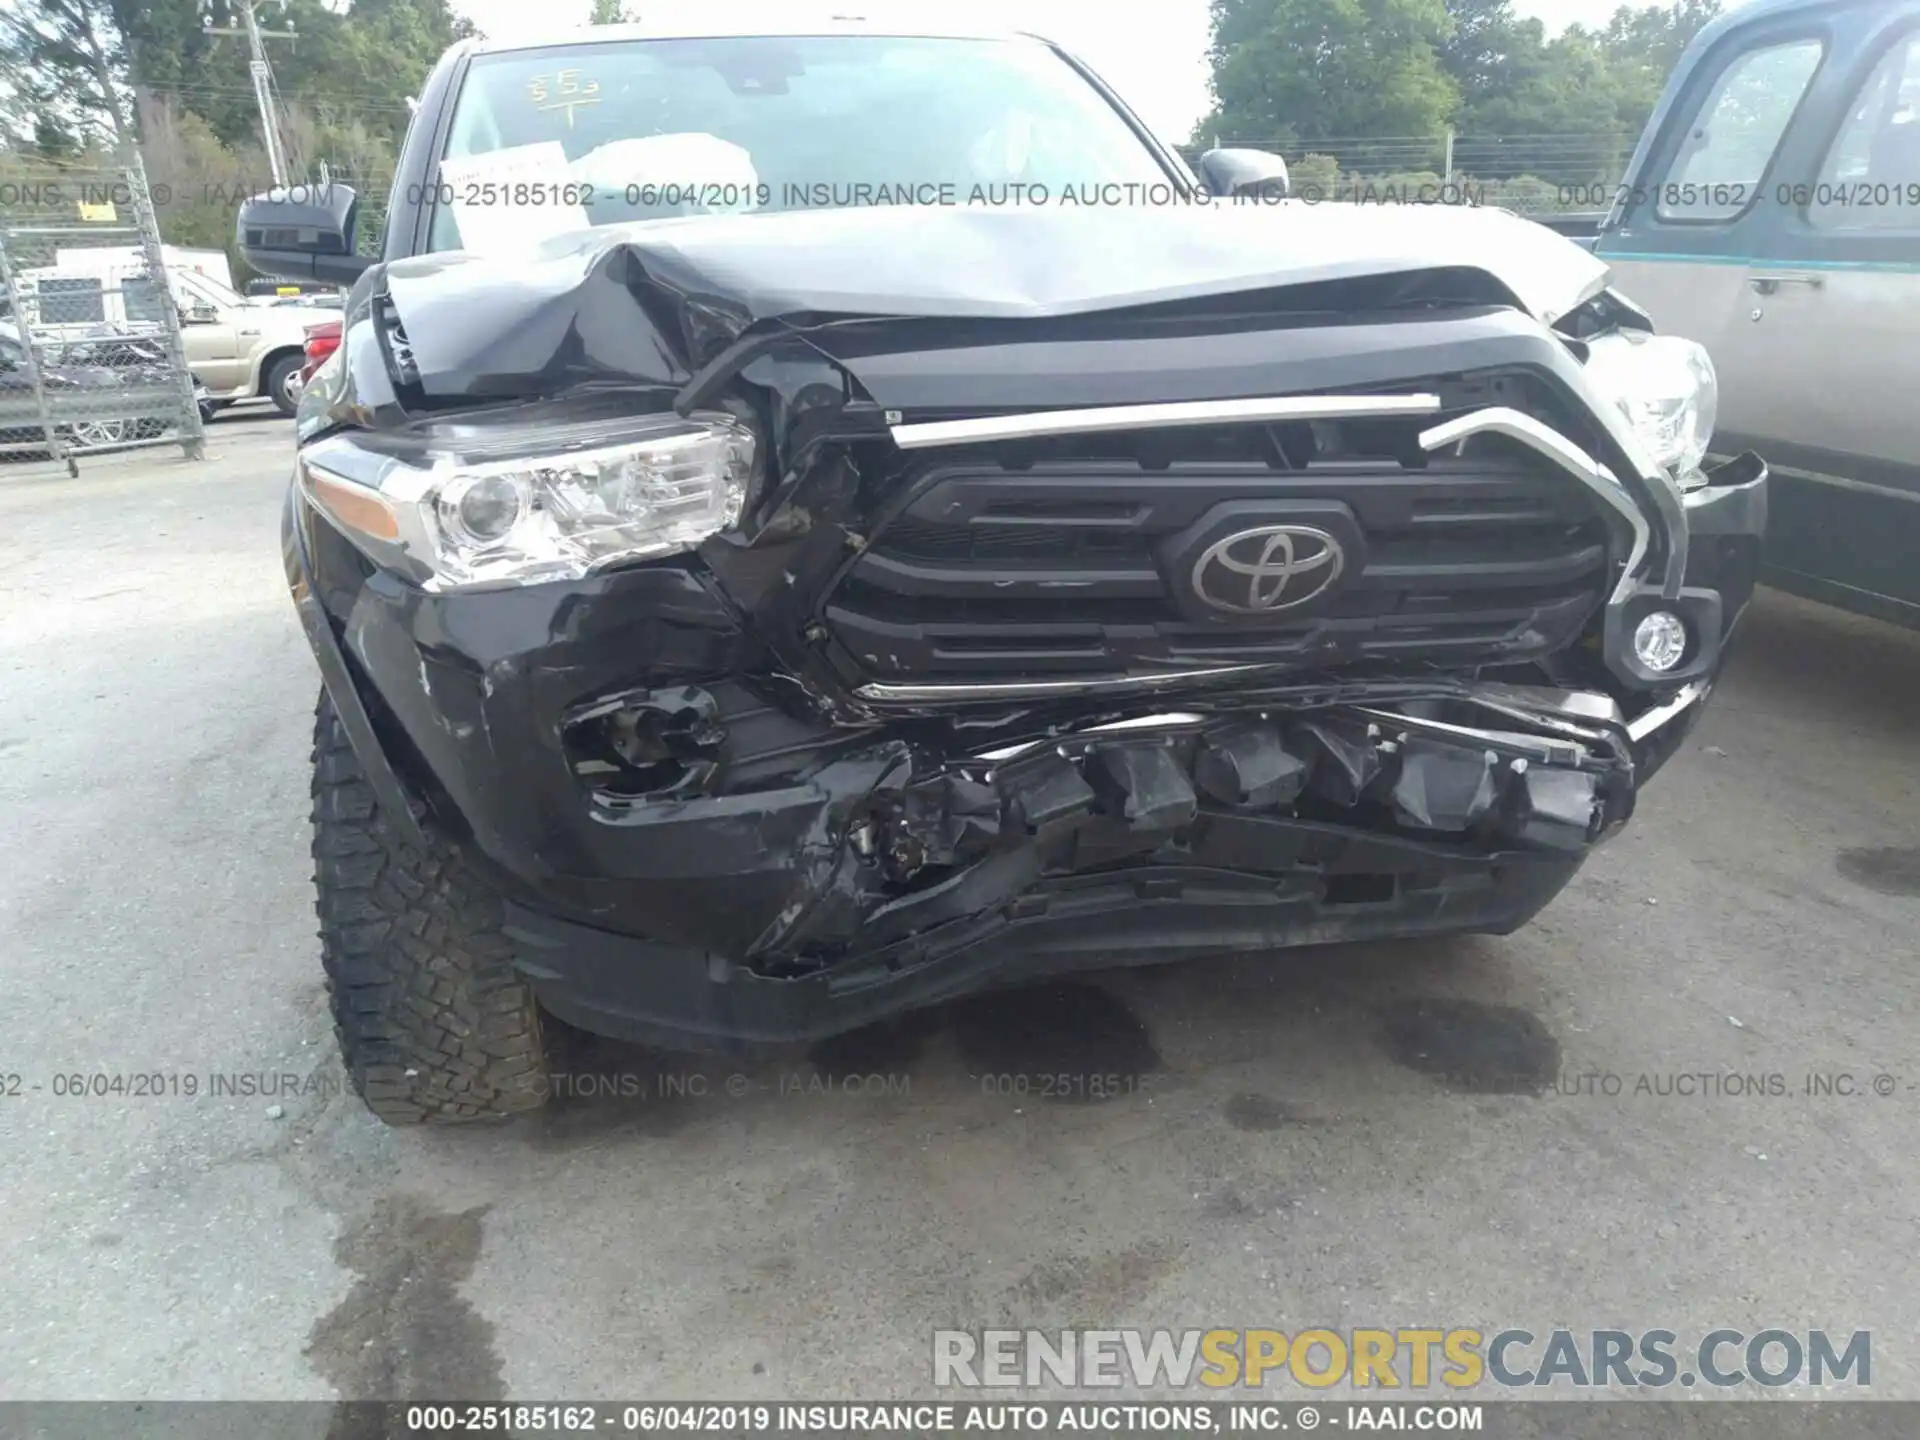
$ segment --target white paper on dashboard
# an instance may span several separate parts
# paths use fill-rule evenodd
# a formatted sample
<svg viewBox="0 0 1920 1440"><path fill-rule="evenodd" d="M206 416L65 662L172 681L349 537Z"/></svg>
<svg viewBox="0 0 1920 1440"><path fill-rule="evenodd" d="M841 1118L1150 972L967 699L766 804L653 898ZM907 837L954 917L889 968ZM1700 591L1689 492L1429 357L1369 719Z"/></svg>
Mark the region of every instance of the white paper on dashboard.
<svg viewBox="0 0 1920 1440"><path fill-rule="evenodd" d="M704 132L678 132L610 141L576 159L571 168L574 178L592 183L596 192L609 191L627 195L630 201L651 191L661 203L708 211L746 211L756 209L759 177L749 152L737 144Z"/></svg>
<svg viewBox="0 0 1920 1440"><path fill-rule="evenodd" d="M570 180L566 151L558 141L545 141L441 161L440 176L459 228L463 249L492 255L529 248L552 236L587 227L590 223L583 205L566 202L565 187ZM513 186L527 187L516 197Z"/></svg>

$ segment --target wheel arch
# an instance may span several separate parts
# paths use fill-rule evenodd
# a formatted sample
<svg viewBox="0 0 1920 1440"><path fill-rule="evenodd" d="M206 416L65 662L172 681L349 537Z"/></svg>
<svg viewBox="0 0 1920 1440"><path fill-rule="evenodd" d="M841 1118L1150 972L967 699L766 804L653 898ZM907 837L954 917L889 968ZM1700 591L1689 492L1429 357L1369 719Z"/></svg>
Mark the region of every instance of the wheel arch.
<svg viewBox="0 0 1920 1440"><path fill-rule="evenodd" d="M304 536L297 520L294 495L289 488L283 520L283 555L292 601L319 669L322 683L379 805L397 834L407 843L423 849L427 843L414 807L414 789L407 784L392 759L373 712L364 699L350 659L314 589Z"/></svg>
<svg viewBox="0 0 1920 1440"><path fill-rule="evenodd" d="M264 352L255 369L253 393L256 397L270 397L269 379L275 366L283 359L290 357L304 360L304 344L279 344Z"/></svg>

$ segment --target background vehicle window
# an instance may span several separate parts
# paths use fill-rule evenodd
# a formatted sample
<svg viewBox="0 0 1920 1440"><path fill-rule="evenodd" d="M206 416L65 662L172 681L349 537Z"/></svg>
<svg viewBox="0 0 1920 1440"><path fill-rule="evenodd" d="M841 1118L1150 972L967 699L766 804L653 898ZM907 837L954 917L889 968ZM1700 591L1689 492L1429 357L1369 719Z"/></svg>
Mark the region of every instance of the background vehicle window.
<svg viewBox="0 0 1920 1440"><path fill-rule="evenodd" d="M179 270L171 273L175 288L184 291L190 301L197 300L211 305L217 309L228 309L246 306L246 299L214 277L194 270Z"/></svg>
<svg viewBox="0 0 1920 1440"><path fill-rule="evenodd" d="M160 323L164 319L161 307L164 303L160 289L146 275L124 277L121 283L121 292L126 319L133 323Z"/></svg>
<svg viewBox="0 0 1920 1440"><path fill-rule="evenodd" d="M99 279L46 277L37 284L39 323L45 325L99 323L105 320L102 283Z"/></svg>
<svg viewBox="0 0 1920 1440"><path fill-rule="evenodd" d="M1772 159L1821 59L1824 47L1819 39L1806 39L1759 48L1738 57L1723 72L1702 108L1658 197L1658 214L1667 219L1702 221L1730 219L1744 212L1756 197Z"/></svg>
<svg viewBox="0 0 1920 1440"><path fill-rule="evenodd" d="M1895 45L1864 86L1823 167L1807 214L1812 224L1835 230L1920 228L1920 37L1918 33Z"/></svg>

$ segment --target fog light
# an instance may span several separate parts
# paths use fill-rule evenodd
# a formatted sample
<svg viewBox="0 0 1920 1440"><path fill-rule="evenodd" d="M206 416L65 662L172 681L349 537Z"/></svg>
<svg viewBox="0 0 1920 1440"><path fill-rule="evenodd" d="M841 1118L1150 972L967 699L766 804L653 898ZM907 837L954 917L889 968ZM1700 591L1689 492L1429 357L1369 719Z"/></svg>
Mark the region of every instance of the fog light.
<svg viewBox="0 0 1920 1440"><path fill-rule="evenodd" d="M1641 664L1653 673L1664 673L1673 669L1681 663L1687 650L1688 634L1685 622L1678 616L1668 611L1654 611L1640 621L1634 635L1635 654Z"/></svg>
<svg viewBox="0 0 1920 1440"><path fill-rule="evenodd" d="M704 787L717 769L726 734L715 699L708 691L686 687L647 692L630 692L612 696L567 718L561 730L573 769L604 804L658 799L693 792Z"/></svg>

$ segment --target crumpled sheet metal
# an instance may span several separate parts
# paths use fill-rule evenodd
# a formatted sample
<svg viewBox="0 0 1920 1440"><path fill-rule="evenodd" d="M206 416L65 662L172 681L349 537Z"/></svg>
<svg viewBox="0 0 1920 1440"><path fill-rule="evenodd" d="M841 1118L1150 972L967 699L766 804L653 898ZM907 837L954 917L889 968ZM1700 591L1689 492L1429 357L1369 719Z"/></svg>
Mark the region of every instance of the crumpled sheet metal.
<svg viewBox="0 0 1920 1440"><path fill-rule="evenodd" d="M1503 212L1421 207L1418 214L1349 206L1243 206L1217 202L1137 207L1117 216L1111 208L862 207L764 214L698 216L575 231L510 255L447 252L391 262L377 281L391 294L425 393L431 397L551 394L600 378L679 383L751 328L781 322L798 326L845 317L1039 320L1208 299L1321 282L1452 269L1471 272L1547 324L1605 285L1606 267L1563 237Z"/></svg>

